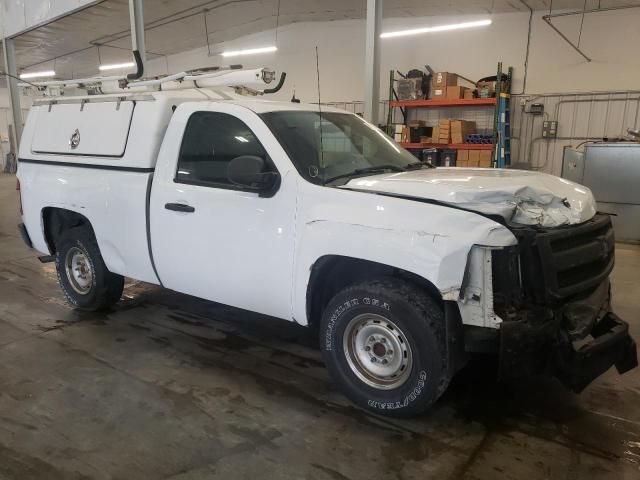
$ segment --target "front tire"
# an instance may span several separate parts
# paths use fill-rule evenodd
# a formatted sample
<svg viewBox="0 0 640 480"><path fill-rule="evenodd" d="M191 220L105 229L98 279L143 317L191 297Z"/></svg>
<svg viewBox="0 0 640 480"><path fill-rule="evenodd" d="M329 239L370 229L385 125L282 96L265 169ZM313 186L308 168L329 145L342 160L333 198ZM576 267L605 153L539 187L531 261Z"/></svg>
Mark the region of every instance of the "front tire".
<svg viewBox="0 0 640 480"><path fill-rule="evenodd" d="M320 331L320 343L326 365L333 380L338 383L347 397L357 405L372 412L389 416L411 416L422 412L431 406L445 390L450 379L445 350L444 314L441 306L426 293L406 282L392 278L385 278L348 287L337 294L329 303L323 314Z"/></svg>
<svg viewBox="0 0 640 480"><path fill-rule="evenodd" d="M89 228L81 226L65 230L56 241L56 269L59 283L68 302L76 309L88 311L94 311L104 309L114 304L120 299L124 286L124 277L109 271L104 263L93 233Z"/></svg>

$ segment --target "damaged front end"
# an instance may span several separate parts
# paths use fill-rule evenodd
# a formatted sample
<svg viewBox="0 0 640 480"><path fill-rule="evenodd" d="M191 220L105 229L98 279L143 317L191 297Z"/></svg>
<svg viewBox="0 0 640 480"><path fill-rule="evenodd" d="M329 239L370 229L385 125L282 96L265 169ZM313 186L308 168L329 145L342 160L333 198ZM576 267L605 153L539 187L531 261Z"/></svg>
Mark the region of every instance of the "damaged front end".
<svg viewBox="0 0 640 480"><path fill-rule="evenodd" d="M499 330L500 378L505 379L546 372L557 377L569 388L577 392L582 390L592 381L614 365L620 374L637 366L636 346L628 331L628 325L611 311L609 276L614 264L614 240L610 217L599 214L583 224L548 229L523 226L510 226L512 231L519 241L518 245L492 251L493 309L502 320Z"/></svg>

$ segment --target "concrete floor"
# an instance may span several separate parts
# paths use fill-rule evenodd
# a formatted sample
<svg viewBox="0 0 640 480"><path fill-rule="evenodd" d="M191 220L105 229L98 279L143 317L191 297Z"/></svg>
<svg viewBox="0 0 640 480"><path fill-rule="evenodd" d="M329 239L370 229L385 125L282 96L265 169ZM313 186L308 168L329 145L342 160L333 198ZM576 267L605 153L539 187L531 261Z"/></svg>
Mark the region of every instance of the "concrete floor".
<svg viewBox="0 0 640 480"><path fill-rule="evenodd" d="M457 377L444 397L424 416L410 420L390 420L370 415L353 408L329 382L313 338L302 328L143 284L128 284L121 304L110 313L82 314L67 307L57 286L53 264L42 265L20 240L15 227L18 222L14 176L0 175L0 479L188 479L231 478L344 480L349 479L549 479L640 479L640 369L621 377L611 370L579 396L566 392L556 381L542 378L507 385L495 384L488 365L474 365ZM619 245L613 280L616 312L631 323L636 338L640 338L640 247Z"/></svg>

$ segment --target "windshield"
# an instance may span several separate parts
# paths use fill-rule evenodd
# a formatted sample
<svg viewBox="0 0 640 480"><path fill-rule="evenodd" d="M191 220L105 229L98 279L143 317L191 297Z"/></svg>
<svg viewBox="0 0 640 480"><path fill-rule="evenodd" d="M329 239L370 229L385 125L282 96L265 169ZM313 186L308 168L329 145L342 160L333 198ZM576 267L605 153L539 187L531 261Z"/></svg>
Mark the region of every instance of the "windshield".
<svg viewBox="0 0 640 480"><path fill-rule="evenodd" d="M379 129L369 124L356 115L345 113L302 111L275 111L260 115L287 152L298 171L304 178L313 183L338 185L346 183L352 178L358 176L371 175L388 171L404 171L408 166L423 165L410 153L401 147Z"/></svg>

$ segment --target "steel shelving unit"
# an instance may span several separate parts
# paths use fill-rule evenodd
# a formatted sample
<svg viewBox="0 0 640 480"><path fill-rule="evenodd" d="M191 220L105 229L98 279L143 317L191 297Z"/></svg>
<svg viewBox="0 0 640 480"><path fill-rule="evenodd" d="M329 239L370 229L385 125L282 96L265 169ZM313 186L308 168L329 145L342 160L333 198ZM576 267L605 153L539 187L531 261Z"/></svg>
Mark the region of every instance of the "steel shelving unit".
<svg viewBox="0 0 640 480"><path fill-rule="evenodd" d="M451 107L482 107L493 108L493 142L489 144L451 144L429 143L413 143L401 142L402 147L409 149L435 148L450 149L483 150L493 150L493 166L503 168L510 165L510 92L513 70L510 66L504 80L502 62L498 62L497 70L496 97L467 99L446 99L403 101L395 100L389 101L389 108L401 108L404 114L410 108L426 108L443 109Z"/></svg>

